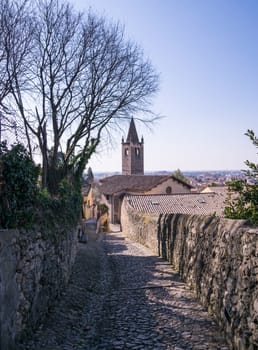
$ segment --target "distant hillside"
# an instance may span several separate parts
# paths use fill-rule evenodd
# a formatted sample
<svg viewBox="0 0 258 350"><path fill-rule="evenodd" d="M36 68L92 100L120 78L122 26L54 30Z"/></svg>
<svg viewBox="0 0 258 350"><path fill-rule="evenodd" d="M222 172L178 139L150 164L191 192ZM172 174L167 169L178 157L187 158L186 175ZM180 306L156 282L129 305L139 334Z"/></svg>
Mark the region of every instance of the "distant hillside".
<svg viewBox="0 0 258 350"><path fill-rule="evenodd" d="M229 175L234 176L238 176L242 174L242 171L240 170L202 170L198 171L182 171L183 175L187 177L194 177L202 175L215 175L220 176L218 175L224 176ZM94 179L98 179L114 175L121 175L121 172L110 172L106 171L108 172L94 172ZM145 174L148 175L168 175L172 174L176 171L174 170L169 171L165 170L159 170L155 171L146 171Z"/></svg>

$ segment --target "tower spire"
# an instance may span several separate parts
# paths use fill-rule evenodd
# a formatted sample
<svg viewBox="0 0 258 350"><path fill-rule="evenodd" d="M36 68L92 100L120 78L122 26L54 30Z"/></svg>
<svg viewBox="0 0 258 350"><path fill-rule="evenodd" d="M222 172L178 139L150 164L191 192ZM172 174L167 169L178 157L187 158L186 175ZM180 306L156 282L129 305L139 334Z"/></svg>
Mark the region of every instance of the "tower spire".
<svg viewBox="0 0 258 350"><path fill-rule="evenodd" d="M143 136L140 143L135 125L133 116L131 119L127 137L125 143L122 137L122 174L125 175L136 175L134 174L143 175L144 173L144 151Z"/></svg>
<svg viewBox="0 0 258 350"><path fill-rule="evenodd" d="M131 142L135 144L140 142L139 141L139 140L137 132L135 125L134 119L132 116L129 129L127 137L126 142Z"/></svg>

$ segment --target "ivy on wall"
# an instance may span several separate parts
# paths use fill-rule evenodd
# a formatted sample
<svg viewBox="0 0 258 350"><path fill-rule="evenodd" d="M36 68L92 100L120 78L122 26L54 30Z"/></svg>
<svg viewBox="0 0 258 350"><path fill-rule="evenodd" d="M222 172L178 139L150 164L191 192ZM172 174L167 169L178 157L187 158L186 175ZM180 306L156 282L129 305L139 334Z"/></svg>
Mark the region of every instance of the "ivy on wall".
<svg viewBox="0 0 258 350"><path fill-rule="evenodd" d="M36 166L29 156L25 148L20 144L15 145L9 150L5 143L0 143L0 228L19 228L48 227L53 230L56 226L70 227L76 224L80 218L81 206L81 189L79 181L76 185L69 182L69 179L65 179L60 183L56 197L51 196L46 190L41 190L39 185L41 170L39 166Z"/></svg>
<svg viewBox="0 0 258 350"><path fill-rule="evenodd" d="M19 226L19 225L24 226L30 225L33 218L33 210L37 197L37 181L39 174L39 168L30 159L24 147L19 144L12 147L12 149L8 150L6 144L2 143L0 146L1 172L2 178L0 204L0 226L6 228L13 228Z"/></svg>

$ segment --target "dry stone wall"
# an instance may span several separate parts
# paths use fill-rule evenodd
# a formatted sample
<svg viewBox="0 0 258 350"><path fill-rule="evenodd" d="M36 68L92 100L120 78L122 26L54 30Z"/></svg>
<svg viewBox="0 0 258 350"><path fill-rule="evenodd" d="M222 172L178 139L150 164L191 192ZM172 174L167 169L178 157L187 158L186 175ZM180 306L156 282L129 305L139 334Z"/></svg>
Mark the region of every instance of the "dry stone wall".
<svg viewBox="0 0 258 350"><path fill-rule="evenodd" d="M258 350L258 228L249 228L243 220L232 220L210 216L195 216L179 214L157 215L137 212L124 201L122 208L122 225L123 231L129 238L141 243L152 249L153 252L168 260L178 271L180 275L195 291L197 296L214 316L224 332L233 349L239 349Z"/></svg>
<svg viewBox="0 0 258 350"><path fill-rule="evenodd" d="M0 230L0 349L7 350L16 349L16 344L20 337L33 330L48 311L65 287L68 281L76 253L77 241L77 231L64 232L55 238L51 235L42 234L38 232L30 232L14 230Z"/></svg>

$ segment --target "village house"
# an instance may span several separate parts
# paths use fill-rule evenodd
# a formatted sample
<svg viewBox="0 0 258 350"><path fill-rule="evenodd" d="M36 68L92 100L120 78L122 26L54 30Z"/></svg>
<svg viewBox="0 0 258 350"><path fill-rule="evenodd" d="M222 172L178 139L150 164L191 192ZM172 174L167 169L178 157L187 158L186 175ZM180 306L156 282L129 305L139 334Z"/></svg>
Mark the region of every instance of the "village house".
<svg viewBox="0 0 258 350"><path fill-rule="evenodd" d="M94 185L93 187L94 179L93 174L90 168L89 167L90 170L87 175L85 179L83 180L82 191L82 201L83 205L82 212L82 218L87 220L92 218L96 218L97 216L97 210L96 199L94 193Z"/></svg>

